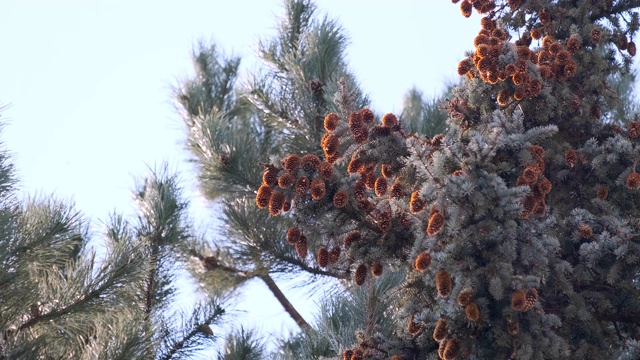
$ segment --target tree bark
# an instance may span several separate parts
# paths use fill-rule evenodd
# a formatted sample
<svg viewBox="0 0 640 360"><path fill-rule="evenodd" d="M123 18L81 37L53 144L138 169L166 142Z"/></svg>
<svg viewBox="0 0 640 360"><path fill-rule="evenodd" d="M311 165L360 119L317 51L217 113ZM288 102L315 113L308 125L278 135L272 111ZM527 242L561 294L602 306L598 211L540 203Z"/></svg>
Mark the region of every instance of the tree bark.
<svg viewBox="0 0 640 360"><path fill-rule="evenodd" d="M287 298L277 285L271 276L267 273L268 274L258 275L258 276L267 286L281 304L285 310L300 327L301 329L306 331L311 329L310 325L308 324Z"/></svg>

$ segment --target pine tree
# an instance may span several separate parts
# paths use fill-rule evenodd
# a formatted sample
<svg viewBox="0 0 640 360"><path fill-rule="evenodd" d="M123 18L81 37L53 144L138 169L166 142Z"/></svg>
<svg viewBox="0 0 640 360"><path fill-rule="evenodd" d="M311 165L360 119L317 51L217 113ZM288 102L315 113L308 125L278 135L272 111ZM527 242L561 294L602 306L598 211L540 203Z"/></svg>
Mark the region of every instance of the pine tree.
<svg viewBox="0 0 640 360"><path fill-rule="evenodd" d="M213 345L215 339L210 326L219 323L224 312L222 298L212 296L208 302L199 304L188 317L171 308L172 293L175 289L176 263L183 259L181 249L190 238L192 232L185 217L186 202L182 200L176 177L165 170L152 172L136 189L135 198L139 211L137 224L115 214L105 223L103 236L90 238L90 226L73 204L49 197L18 199L13 167L6 151L1 151L0 158L0 359L174 359L191 356L196 349Z"/></svg>
<svg viewBox="0 0 640 360"><path fill-rule="evenodd" d="M298 154L304 160L302 166L293 162L288 152L267 164L263 183L257 187L256 204L275 216L282 210L281 194L292 202L289 218L293 219L295 245L305 244L301 256L327 248L339 248L327 269L348 274L359 287L378 281L368 272L372 268L406 272L406 279L391 292L395 332L391 335L373 332L360 333L356 344L343 352L343 358L439 358L597 359L640 357L640 321L638 189L640 185L638 140L640 124L633 114L620 114L620 95L608 84L628 75L637 48L633 40L639 26L638 1L588 0L577 1L465 0L458 2L463 16L470 17L474 9L482 15L480 31L473 41L474 50L458 66L458 73L466 78L444 105L448 115L447 130L431 137L409 132L402 117L387 114L379 118L358 101L357 87L340 81L333 108L325 114L325 136L307 136L307 140L320 145L322 149ZM286 129L269 135L296 145L300 137ZM285 187L268 179L290 177ZM316 117L303 117L298 121L313 121ZM305 101L285 106L306 106ZM318 264L327 263L319 255Z"/></svg>
<svg viewBox="0 0 640 360"><path fill-rule="evenodd" d="M280 159L292 154L310 154L305 158L288 157L304 167L318 165L322 151L315 146L323 137L325 113L338 109L331 99L340 85L357 89L353 75L346 70L344 57L345 35L335 21L315 15L315 7L310 1L286 1L284 17L279 22L279 32L274 38L261 41L258 52L265 65L263 71L247 76L244 86L237 82L240 58L225 56L215 45L199 44L192 56L196 75L176 87L177 108L185 122L187 130L187 144L198 170L199 182L203 195L215 204L216 218L223 219L225 226L221 230L219 239L194 243L190 253L197 261L192 264L192 274L200 279L206 292L237 288L251 279L258 279L265 284L301 329L310 330L309 324L298 312L278 284L281 279L307 274L315 278L341 279L346 276L345 269L328 271L313 260L320 243L297 242L297 246L287 242L285 234L295 221L282 206L290 207L292 198L274 194L273 201L263 203L277 218L255 207L257 189L263 181L288 187L309 186L314 188L316 197L322 197L322 186L318 183L286 184L288 177L273 177L276 168L266 164L270 157ZM362 107L367 103L365 96L355 90L350 100ZM304 233L297 237L304 240Z"/></svg>

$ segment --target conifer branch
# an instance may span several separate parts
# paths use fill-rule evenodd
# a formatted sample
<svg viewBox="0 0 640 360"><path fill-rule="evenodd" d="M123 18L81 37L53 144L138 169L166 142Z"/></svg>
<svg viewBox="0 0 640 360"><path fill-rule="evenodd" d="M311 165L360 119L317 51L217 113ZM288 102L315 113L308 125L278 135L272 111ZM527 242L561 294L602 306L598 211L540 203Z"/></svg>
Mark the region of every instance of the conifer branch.
<svg viewBox="0 0 640 360"><path fill-rule="evenodd" d="M312 330L311 326L307 323L299 312L295 308L284 294L277 285L272 277L268 273L264 273L257 276L267 285L267 286L286 311L291 317L299 326L302 330L307 331Z"/></svg>

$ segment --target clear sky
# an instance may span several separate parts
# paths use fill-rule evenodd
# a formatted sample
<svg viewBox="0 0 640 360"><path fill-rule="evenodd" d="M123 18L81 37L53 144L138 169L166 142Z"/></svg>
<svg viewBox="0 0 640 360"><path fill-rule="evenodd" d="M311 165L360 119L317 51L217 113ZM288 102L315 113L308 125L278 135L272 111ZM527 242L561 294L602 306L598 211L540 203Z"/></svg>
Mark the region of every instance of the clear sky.
<svg viewBox="0 0 640 360"><path fill-rule="evenodd" d="M171 87L192 73L190 57L192 47L198 39L215 41L224 51L242 56L245 72L257 66L253 52L258 39L274 33L275 17L282 13L281 0L171 1L90 1L4 0L0 17L0 45L3 54L0 69L0 103L12 106L1 114L5 125L0 138L12 153L24 194L51 194L74 201L96 227L112 211L131 214L134 207L129 193L135 178L148 173L148 168L166 161L172 169L180 172L187 195L191 198L194 221L201 228L208 227L213 216L196 193L196 184L183 143L185 138L181 120L172 108ZM344 0L319 0L319 11L338 19L349 35L348 59L350 66L373 101L372 108L379 113L401 110L402 95L414 85L428 95L438 94L447 80L457 80L456 65L472 47L472 40L480 26L477 13L469 19L462 18L458 6L443 0L386 1ZM243 307L250 310L250 316L238 320L248 326L259 324L266 332L296 327L268 292L258 284L245 291ZM309 321L313 307L299 288L291 300Z"/></svg>

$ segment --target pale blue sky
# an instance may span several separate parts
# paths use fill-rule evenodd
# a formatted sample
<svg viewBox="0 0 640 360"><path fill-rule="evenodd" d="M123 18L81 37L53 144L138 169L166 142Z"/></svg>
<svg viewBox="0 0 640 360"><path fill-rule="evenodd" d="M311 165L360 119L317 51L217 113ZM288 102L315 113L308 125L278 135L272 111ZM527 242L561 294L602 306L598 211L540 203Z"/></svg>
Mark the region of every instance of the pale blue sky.
<svg viewBox="0 0 640 360"><path fill-rule="evenodd" d="M253 53L258 37L274 33L275 16L282 13L281 0L191 1L11 1L4 1L0 15L0 44L3 54L0 69L0 102L12 106L1 114L5 124L1 139L12 153L24 194L45 193L72 200L95 223L112 211L131 213L134 207L129 194L135 176L145 176L148 167L166 161L179 172L192 202L196 224L204 228L211 219L205 205L195 194L195 181L183 147L184 135L181 120L172 108L171 86L192 73L190 59L192 46L198 39L213 40L226 52L244 56L243 69L248 71L256 66ZM446 80L457 79L456 65L470 47L480 22L477 13L470 19L462 18L458 6L442 0L368 1L318 0L319 11L339 20L349 36L348 60L363 88L371 97L375 112L400 111L403 94L414 85L429 95L438 93ZM244 306L249 309L265 308L251 315L253 323L268 323L262 327L268 331L296 327L269 293L256 285ZM307 319L311 319L312 304L299 295L293 301Z"/></svg>

